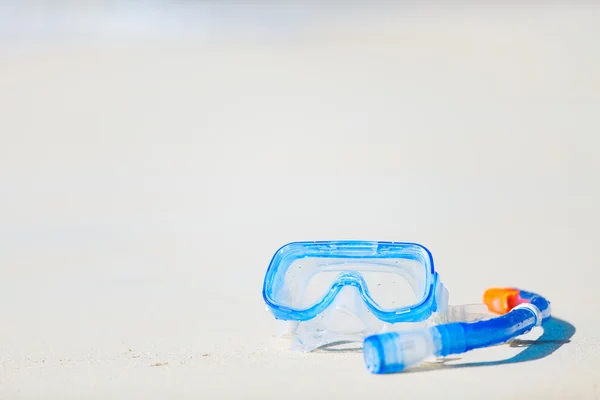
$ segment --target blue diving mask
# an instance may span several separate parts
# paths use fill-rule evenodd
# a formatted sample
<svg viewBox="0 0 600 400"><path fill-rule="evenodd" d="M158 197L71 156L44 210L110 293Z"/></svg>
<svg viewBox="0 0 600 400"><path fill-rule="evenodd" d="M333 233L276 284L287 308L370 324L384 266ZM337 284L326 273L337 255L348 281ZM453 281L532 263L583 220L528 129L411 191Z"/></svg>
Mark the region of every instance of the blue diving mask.
<svg viewBox="0 0 600 400"><path fill-rule="evenodd" d="M278 250L273 257L266 273L263 289L263 298L275 318L286 322L281 335L292 339L292 349L307 351L336 342L361 341L368 335L429 325L448 315L448 293L435 270L432 255L424 246L413 243L357 241L329 241L325 242L299 242L287 244Z"/></svg>
<svg viewBox="0 0 600 400"><path fill-rule="evenodd" d="M491 325L479 325L485 332L475 329L479 335L473 344L480 347L489 342L513 338L516 333L520 334L550 318L549 303L537 295L512 289L489 292L484 304L448 306L449 295L434 267L433 257L427 247L414 243L362 241L323 241L319 242L294 242L282 247L274 254L266 273L263 286L263 298L269 310L282 324L280 336L291 340L292 350L310 351L320 347L339 343L364 342L365 360L371 373L382 373L399 371L428 356L438 356L463 350L464 338L459 334L463 328L473 331L470 327L487 320ZM513 293L515 304L518 316L525 319L527 329L516 329L490 312L501 303L507 313L511 308L506 306L506 293ZM492 327L503 327L492 340L489 332ZM508 322L526 326L507 314Z"/></svg>

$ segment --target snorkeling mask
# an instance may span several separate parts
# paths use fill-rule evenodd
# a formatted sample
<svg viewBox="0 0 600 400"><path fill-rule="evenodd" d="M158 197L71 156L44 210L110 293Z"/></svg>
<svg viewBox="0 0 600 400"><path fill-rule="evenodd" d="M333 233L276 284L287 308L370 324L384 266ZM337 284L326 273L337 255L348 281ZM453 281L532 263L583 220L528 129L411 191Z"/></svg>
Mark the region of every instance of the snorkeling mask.
<svg viewBox="0 0 600 400"><path fill-rule="evenodd" d="M516 290L496 289L486 292L483 304L448 306L448 293L434 268L433 257L428 249L417 243L357 241L324 241L320 242L294 242L282 247L275 253L267 270L263 287L263 298L275 318L283 322L280 336L291 339L291 349L307 352L331 344L364 341L363 350L368 369L374 373L396 372L419 363L425 358L458 353L503 342L526 332L550 318L550 304L541 297L531 293ZM495 318L489 311L501 314L512 310L506 316Z"/></svg>

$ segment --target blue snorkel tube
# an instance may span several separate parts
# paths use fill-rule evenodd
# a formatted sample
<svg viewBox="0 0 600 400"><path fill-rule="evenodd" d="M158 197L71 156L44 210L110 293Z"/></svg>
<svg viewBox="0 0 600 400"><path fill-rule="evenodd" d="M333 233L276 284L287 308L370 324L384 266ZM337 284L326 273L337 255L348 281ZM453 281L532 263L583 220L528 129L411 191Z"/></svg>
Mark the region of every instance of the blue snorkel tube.
<svg viewBox="0 0 600 400"><path fill-rule="evenodd" d="M365 338L363 348L366 366L371 373L380 374L399 372L416 365L430 357L442 357L452 354L460 354L471 350L504 343L518 336L526 333L549 320L551 316L550 303L543 297L534 293L512 288L488 289L484 295L484 302L490 311L501 315L490 319L471 323L459 322L444 324L425 329L403 332L395 332L373 335Z"/></svg>

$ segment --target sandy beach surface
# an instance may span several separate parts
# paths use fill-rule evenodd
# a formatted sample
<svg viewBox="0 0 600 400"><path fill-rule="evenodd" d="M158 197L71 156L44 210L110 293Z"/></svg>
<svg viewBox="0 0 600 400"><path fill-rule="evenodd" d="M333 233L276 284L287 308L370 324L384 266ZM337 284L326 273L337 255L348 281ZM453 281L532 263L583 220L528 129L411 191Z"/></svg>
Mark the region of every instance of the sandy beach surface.
<svg viewBox="0 0 600 400"><path fill-rule="evenodd" d="M499 7L492 3L475 7L324 7L208 7L199 3L180 3L177 7L149 9L131 7L30 9L4 5L0 32L0 399L217 399L222 398L389 399L600 399L600 310L598 248L600 217L600 74L600 8L584 5ZM297 354L273 336L277 329L261 298L262 280L272 254L289 241L336 239L413 241L429 247L454 304L479 302L486 287L513 286L541 293L551 300L555 321L516 343L475 351L402 374L375 377L367 372L359 349Z"/></svg>

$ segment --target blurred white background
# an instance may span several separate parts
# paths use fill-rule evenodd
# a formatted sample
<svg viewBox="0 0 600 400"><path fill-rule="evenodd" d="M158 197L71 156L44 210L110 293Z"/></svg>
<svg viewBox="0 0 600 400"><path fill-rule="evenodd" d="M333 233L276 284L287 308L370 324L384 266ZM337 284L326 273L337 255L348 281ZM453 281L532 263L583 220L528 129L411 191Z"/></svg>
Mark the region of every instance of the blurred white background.
<svg viewBox="0 0 600 400"><path fill-rule="evenodd" d="M0 395L13 398L199 397L272 397L281 391L300 398L392 396L409 387L414 397L486 397L597 398L599 369L592 356L598 352L597 238L600 164L597 153L600 109L600 7L579 3L509 6L492 3L469 5L351 3L258 5L246 3L170 2L125 3L121 2L4 2L0 7L0 307L4 327L0 334ZM384 380L367 375L360 354L295 355L277 347L261 296L262 277L274 250L289 241L331 239L417 241L431 249L453 303L478 302L487 286L515 286L544 294L552 301L554 314L578 328L571 342L544 359L521 364L398 375ZM166 367L150 368L155 362L170 362ZM493 353L480 352L478 357L486 361ZM331 376L332 370L341 370L345 378Z"/></svg>

